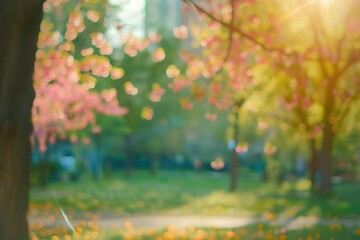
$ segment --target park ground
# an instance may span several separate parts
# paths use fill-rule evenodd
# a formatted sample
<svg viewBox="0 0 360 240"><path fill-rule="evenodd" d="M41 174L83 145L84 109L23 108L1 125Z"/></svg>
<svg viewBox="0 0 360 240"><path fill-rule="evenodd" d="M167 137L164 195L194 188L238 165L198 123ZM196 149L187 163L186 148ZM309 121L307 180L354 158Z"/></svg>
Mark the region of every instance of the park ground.
<svg viewBox="0 0 360 240"><path fill-rule="evenodd" d="M152 176L146 172L135 172L131 178L124 178L121 173L114 173L97 183L85 176L80 181L74 182L51 183L46 190L34 187L31 191L31 199L29 219L32 239L202 239L300 239L304 240L327 239L360 239L360 184L356 182L352 183L341 183L334 186L334 195L329 198L312 197L309 190L309 182L304 178L280 184L262 182L260 176L252 172L242 171L238 180L238 190L234 193L228 192L228 177L227 173L209 172L191 172L170 171L159 172L157 176Z"/></svg>

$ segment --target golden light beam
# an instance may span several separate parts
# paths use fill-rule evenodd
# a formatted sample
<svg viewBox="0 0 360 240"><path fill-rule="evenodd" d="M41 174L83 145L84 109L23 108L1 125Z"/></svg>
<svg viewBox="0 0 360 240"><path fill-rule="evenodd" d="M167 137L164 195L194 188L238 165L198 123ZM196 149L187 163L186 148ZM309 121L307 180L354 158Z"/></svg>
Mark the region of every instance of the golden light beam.
<svg viewBox="0 0 360 240"><path fill-rule="evenodd" d="M320 1L322 2L322 6L324 7L327 18L329 16L330 10L331 0L309 0L302 5L298 7L283 17L285 18L281 19L284 21L291 17L309 5L315 2L316 1Z"/></svg>
<svg viewBox="0 0 360 240"><path fill-rule="evenodd" d="M298 7L292 11L283 18L283 21L291 17L306 7L311 4L315 1L317 0L309 0L309 1ZM324 1L329 1L327 0L321 0Z"/></svg>
<svg viewBox="0 0 360 240"><path fill-rule="evenodd" d="M330 4L331 0L321 0L323 5L325 9L326 15L329 16L330 8Z"/></svg>

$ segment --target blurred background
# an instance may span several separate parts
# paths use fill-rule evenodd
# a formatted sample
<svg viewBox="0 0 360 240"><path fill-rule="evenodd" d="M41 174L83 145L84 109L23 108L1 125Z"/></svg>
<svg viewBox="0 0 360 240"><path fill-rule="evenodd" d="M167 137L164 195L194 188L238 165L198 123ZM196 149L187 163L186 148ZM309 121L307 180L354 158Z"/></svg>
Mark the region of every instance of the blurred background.
<svg viewBox="0 0 360 240"><path fill-rule="evenodd" d="M237 5L238 13L254 5L250 13L237 17L233 24L239 24L245 17L251 24L242 27L263 42L279 46L286 52L294 49L294 57L272 54L267 58L256 42L250 44L219 24L214 24L207 14L212 14L222 21L230 20L226 16L234 6L232 1L199 1L155 0L92 0L82 1L48 0L44 4L44 13L35 65L34 86L37 94L33 110L34 131L31 176L30 220L32 239L241 239L331 239L355 239L360 236L358 202L360 201L358 176L360 171L359 104L357 91L359 67L356 56L352 67L344 78L353 79L354 85L339 84L335 105L343 117L342 123L337 125L339 118L329 120L337 130L331 137L330 188L322 180L323 139L326 139L324 116L326 106L321 105L324 85L313 63L316 53L314 39L305 32L301 40L294 32L307 28L306 14L297 14L294 21L281 19L293 23L285 25L288 33L272 40L272 28L263 19L279 11L299 10L310 4L284 3L279 9L253 1ZM355 31L354 36L340 40L335 33L328 38L329 45L342 41L349 52L358 50L359 35ZM214 219L215 224L201 225L205 218ZM332 59L324 59L326 68L331 69ZM242 68L234 78L231 71L234 67ZM176 228L181 221L188 222L187 228ZM301 82L306 82L307 91L301 92ZM155 225L148 224L144 217L150 217ZM342 92L348 92L352 100L348 100ZM302 104L292 106L299 98ZM235 49L228 51L228 43ZM222 225L227 220L234 224ZM266 33L254 35L260 30ZM339 62L339 68L347 63ZM354 25L360 24L356 18ZM231 79L241 79L234 83ZM301 56L305 62L298 61Z"/></svg>

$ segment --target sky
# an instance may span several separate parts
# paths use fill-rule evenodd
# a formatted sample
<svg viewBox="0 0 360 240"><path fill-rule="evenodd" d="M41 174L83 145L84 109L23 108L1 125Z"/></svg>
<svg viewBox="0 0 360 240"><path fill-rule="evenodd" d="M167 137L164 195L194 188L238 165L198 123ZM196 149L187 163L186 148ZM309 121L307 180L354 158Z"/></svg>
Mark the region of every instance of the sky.
<svg viewBox="0 0 360 240"><path fill-rule="evenodd" d="M110 27L106 35L107 35L109 41L113 46L117 46L121 45L119 39L121 35L131 31L138 37L143 37L144 35L145 4L145 0L109 0L110 4L115 5L121 6L121 10L116 14L120 21L122 27L120 33L116 28L116 24L110 24Z"/></svg>

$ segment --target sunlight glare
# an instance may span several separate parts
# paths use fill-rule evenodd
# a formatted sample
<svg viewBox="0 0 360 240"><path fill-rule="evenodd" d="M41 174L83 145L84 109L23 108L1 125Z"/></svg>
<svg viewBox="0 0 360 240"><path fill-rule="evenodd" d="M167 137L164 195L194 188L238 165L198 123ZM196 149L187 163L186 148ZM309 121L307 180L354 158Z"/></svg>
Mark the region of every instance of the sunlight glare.
<svg viewBox="0 0 360 240"><path fill-rule="evenodd" d="M317 0L309 0L289 13L284 17L284 20L289 18L291 17L309 5L315 2ZM324 8L327 15L329 15L331 0L318 0L321 1L321 4Z"/></svg>
<svg viewBox="0 0 360 240"><path fill-rule="evenodd" d="M330 1L332 0L321 0L323 5L325 6L329 6L330 5Z"/></svg>
<svg viewBox="0 0 360 240"><path fill-rule="evenodd" d="M327 15L329 15L330 5L331 0L321 0L322 2L322 4L324 8Z"/></svg>
<svg viewBox="0 0 360 240"><path fill-rule="evenodd" d="M289 18L291 17L303 9L307 6L313 3L316 0L309 0L309 1L300 6L292 11L284 17L284 20ZM325 0L321 0L323 1Z"/></svg>

